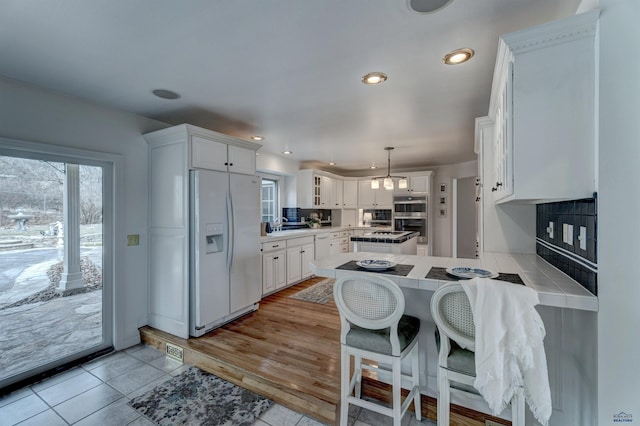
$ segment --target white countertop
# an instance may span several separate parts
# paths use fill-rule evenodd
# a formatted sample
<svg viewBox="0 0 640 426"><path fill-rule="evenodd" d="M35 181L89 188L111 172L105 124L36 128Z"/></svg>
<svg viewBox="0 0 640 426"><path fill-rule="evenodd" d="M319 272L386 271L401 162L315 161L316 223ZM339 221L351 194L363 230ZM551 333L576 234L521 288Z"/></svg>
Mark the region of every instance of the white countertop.
<svg viewBox="0 0 640 426"><path fill-rule="evenodd" d="M312 236L317 234L353 230L362 230L369 231L391 229L389 228L359 227L328 227L286 230L273 232L259 238L261 243L266 242L276 241L298 237Z"/></svg>
<svg viewBox="0 0 640 426"><path fill-rule="evenodd" d="M527 287L534 289L538 292L540 305L591 311L598 311L598 299L587 290L574 280L536 255L530 254L488 253L481 259L460 259L444 257L384 254L378 253L362 252L358 253L344 253L315 260L311 265L312 272L316 275L326 277L335 278L354 273L353 271L335 269L339 266L352 260L373 259L384 259L400 264L415 265L406 277L391 275L384 275L402 287L413 288L431 291L435 291L438 287L452 281L430 279L424 278L432 267L454 267L458 266L479 267L502 273L515 273L519 275ZM367 274L368 272L354 272Z"/></svg>

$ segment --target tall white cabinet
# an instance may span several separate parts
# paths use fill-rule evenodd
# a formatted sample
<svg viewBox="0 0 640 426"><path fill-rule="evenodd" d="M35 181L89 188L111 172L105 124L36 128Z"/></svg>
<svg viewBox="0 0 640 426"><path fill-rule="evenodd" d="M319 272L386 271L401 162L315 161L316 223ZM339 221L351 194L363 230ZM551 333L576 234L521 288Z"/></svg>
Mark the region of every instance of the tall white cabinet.
<svg viewBox="0 0 640 426"><path fill-rule="evenodd" d="M255 174L255 153L260 145L190 125L184 124L144 135L148 144L149 172L149 325L153 327L183 338L189 338L189 292L190 252L189 169L204 169L251 174Z"/></svg>

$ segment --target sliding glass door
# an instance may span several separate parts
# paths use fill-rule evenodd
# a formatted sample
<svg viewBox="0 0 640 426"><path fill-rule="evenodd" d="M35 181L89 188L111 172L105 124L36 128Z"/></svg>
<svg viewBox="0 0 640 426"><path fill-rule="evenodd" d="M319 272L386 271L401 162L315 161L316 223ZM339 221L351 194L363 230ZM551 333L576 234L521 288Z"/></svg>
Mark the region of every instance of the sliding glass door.
<svg viewBox="0 0 640 426"><path fill-rule="evenodd" d="M101 350L112 346L111 255L111 239L107 230L113 229L111 209L113 202L113 164L77 157L65 157L51 153L4 150L0 144L0 348L0 388Z"/></svg>

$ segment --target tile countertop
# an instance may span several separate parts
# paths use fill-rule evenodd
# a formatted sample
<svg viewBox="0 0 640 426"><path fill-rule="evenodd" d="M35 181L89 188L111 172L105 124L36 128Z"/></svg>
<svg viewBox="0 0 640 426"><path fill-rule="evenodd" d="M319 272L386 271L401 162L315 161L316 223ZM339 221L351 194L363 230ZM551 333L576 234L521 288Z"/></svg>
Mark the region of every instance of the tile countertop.
<svg viewBox="0 0 640 426"><path fill-rule="evenodd" d="M481 259L461 259L442 257L386 254L361 252L362 253L344 253L315 260L311 265L312 272L318 276L336 278L354 272L335 268L352 260L375 259L387 260L400 264L415 265L406 277L384 274L402 287L433 291L439 287L452 281L429 279L425 278L431 267L479 267L502 273L517 273L527 286L537 291L539 296L540 305L598 312L598 298L592 294L571 278L536 255L530 254L488 253ZM357 272L361 273L376 273L374 272Z"/></svg>
<svg viewBox="0 0 640 426"><path fill-rule="evenodd" d="M390 230L390 228L357 227L333 227L325 226L327 227L300 229L286 230L274 232L260 237L260 243L275 241L299 237L311 236L324 233L336 232L354 230L363 230L367 231L378 230Z"/></svg>

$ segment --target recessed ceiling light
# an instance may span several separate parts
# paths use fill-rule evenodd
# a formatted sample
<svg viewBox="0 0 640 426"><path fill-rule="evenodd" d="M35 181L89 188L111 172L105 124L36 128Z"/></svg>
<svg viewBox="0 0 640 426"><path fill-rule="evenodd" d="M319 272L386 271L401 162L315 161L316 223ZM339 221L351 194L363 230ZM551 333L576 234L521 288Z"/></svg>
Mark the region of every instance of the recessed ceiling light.
<svg viewBox="0 0 640 426"><path fill-rule="evenodd" d="M446 54L443 59L443 62L448 65L455 65L463 63L467 61L473 57L475 53L473 49L467 48L460 48L462 49L457 49Z"/></svg>
<svg viewBox="0 0 640 426"><path fill-rule="evenodd" d="M409 9L420 14L427 14L432 13L438 11L448 5L453 0L407 0L407 4Z"/></svg>
<svg viewBox="0 0 640 426"><path fill-rule="evenodd" d="M335 162L329 162L328 165L333 166L337 165L336 164Z"/></svg>
<svg viewBox="0 0 640 426"><path fill-rule="evenodd" d="M173 91L164 89L155 89L151 92L156 96L163 99L174 100L180 98L180 94L177 93Z"/></svg>
<svg viewBox="0 0 640 426"><path fill-rule="evenodd" d="M282 154L288 155L292 154L292 151L290 150L286 150L282 152L284 153Z"/></svg>
<svg viewBox="0 0 640 426"><path fill-rule="evenodd" d="M263 136L255 135L256 136L251 136L251 139L255 141L261 141L265 138Z"/></svg>
<svg viewBox="0 0 640 426"><path fill-rule="evenodd" d="M387 80L387 76L385 73L379 72L371 72L363 76L361 81L365 84L370 85L374 85L379 84Z"/></svg>

